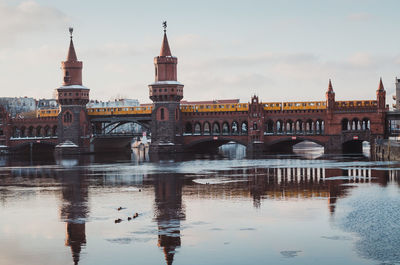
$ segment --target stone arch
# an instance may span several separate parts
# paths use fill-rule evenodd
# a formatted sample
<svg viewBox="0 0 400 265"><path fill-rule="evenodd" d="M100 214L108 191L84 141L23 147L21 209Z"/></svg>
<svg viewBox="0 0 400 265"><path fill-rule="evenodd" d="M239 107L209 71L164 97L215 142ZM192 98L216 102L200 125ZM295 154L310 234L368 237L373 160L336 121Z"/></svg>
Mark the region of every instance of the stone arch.
<svg viewBox="0 0 400 265"><path fill-rule="evenodd" d="M204 122L203 127L203 134L206 135L210 135L211 133L211 126L209 122Z"/></svg>
<svg viewBox="0 0 400 265"><path fill-rule="evenodd" d="M362 120L361 129L364 130L370 130L370 122L369 118L363 118Z"/></svg>
<svg viewBox="0 0 400 265"><path fill-rule="evenodd" d="M228 123L229 122L224 121L226 122L223 122L222 127L222 134L225 135L229 135L230 133L230 127Z"/></svg>
<svg viewBox="0 0 400 265"><path fill-rule="evenodd" d="M342 131L348 131L349 129L349 120L347 118L343 118L345 119L342 119L341 123L342 127Z"/></svg>
<svg viewBox="0 0 400 265"><path fill-rule="evenodd" d="M58 135L57 132L57 127L55 124L52 128L52 134L53 136L57 136Z"/></svg>
<svg viewBox="0 0 400 265"><path fill-rule="evenodd" d="M194 126L194 134L197 135L201 135L202 133L201 128L201 124L198 122L196 122Z"/></svg>
<svg viewBox="0 0 400 265"><path fill-rule="evenodd" d="M295 123L295 129L296 133L303 133L304 129L304 125L302 120L298 119Z"/></svg>
<svg viewBox="0 0 400 265"><path fill-rule="evenodd" d="M266 132L269 134L273 134L274 132L274 124L273 120L268 120L266 123Z"/></svg>
<svg viewBox="0 0 400 265"><path fill-rule="evenodd" d="M309 118L306 122L306 130L307 134L311 134L314 133L314 121L310 119Z"/></svg>
<svg viewBox="0 0 400 265"><path fill-rule="evenodd" d="M51 130L49 126L47 126L49 125L45 126L44 131L44 136L46 137L50 137L51 135Z"/></svg>
<svg viewBox="0 0 400 265"><path fill-rule="evenodd" d="M353 118L351 124L351 129L354 130L360 130L360 122L358 118Z"/></svg>
<svg viewBox="0 0 400 265"><path fill-rule="evenodd" d="M241 133L247 135L248 133L248 125L247 121L243 121L245 122L242 122L241 127Z"/></svg>
<svg viewBox="0 0 400 265"><path fill-rule="evenodd" d="M286 121L286 123L285 128L287 133L292 134L293 132L293 126L294 128L293 124L293 121L289 119L289 120Z"/></svg>
<svg viewBox="0 0 400 265"><path fill-rule="evenodd" d="M43 136L42 132L42 128L40 125L36 127L36 137L42 137Z"/></svg>
<svg viewBox="0 0 400 265"><path fill-rule="evenodd" d="M191 134L193 133L193 129L192 124L191 122L186 122L185 124L185 128L184 133L187 134Z"/></svg>
<svg viewBox="0 0 400 265"><path fill-rule="evenodd" d="M27 135L26 129L25 126L22 126L20 129L20 137L26 137Z"/></svg>
<svg viewBox="0 0 400 265"><path fill-rule="evenodd" d="M279 135L280 134L284 132L283 123L281 120L277 120L276 123L276 131Z"/></svg>
<svg viewBox="0 0 400 265"><path fill-rule="evenodd" d="M21 137L20 133L20 129L18 127L14 126L12 132L13 138L17 138Z"/></svg>
<svg viewBox="0 0 400 265"><path fill-rule="evenodd" d="M237 135L239 132L239 127L238 122L234 121L233 121L231 126L231 130L232 134Z"/></svg>
<svg viewBox="0 0 400 265"><path fill-rule="evenodd" d="M323 120L321 119L317 119L317 120L315 124L315 130L317 134L323 134L324 132L324 127L325 125Z"/></svg>
<svg viewBox="0 0 400 265"><path fill-rule="evenodd" d="M221 128L219 123L218 122L214 122L212 128L212 134L215 135L219 135L221 132Z"/></svg>
<svg viewBox="0 0 400 265"><path fill-rule="evenodd" d="M30 137L34 137L34 127L32 126L31 125L28 129L28 131L27 136Z"/></svg>

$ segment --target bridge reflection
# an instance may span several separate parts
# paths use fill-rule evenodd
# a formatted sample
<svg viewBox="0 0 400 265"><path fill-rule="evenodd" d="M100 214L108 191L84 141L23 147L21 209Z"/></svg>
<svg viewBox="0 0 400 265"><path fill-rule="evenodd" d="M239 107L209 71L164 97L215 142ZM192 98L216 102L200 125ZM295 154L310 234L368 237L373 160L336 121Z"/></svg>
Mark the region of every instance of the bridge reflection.
<svg viewBox="0 0 400 265"><path fill-rule="evenodd" d="M181 247L182 221L186 221L186 208L183 198L212 199L222 198L226 199L245 198L252 199L254 208L261 207L264 200L326 200L329 213L334 215L337 200L346 197L355 184L376 183L385 187L389 182L400 184L399 171L395 170L379 170L367 167L362 167L342 164L341 168L325 168L322 164L318 167L304 165L297 167L259 167L219 170L204 176L188 174L161 174L133 173L128 167L125 171L85 167L81 165L92 165L93 161L77 161L81 167L76 167L76 163L59 163L65 165L71 165L71 168L47 167L9 167L8 172L0 180L0 185L5 185L18 179L19 183L39 185L43 184L61 187L60 219L66 223L66 233L65 244L71 251L74 264L78 264L81 258L82 252L87 243L86 228L86 223L90 213L88 202L90 188L107 187L123 187L127 185L132 185L149 190L154 190L154 216L153 220L157 226L157 245L163 251L166 264L173 264L177 249Z"/></svg>

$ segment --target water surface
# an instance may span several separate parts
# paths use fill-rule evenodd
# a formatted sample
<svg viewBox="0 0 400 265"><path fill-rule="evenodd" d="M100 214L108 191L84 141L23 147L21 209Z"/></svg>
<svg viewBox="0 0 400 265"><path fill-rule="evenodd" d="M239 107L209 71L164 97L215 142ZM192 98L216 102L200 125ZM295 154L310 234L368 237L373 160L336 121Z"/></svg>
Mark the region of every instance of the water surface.
<svg viewBox="0 0 400 265"><path fill-rule="evenodd" d="M273 155L255 159L246 158L243 149L227 146L221 154L174 157L149 158L147 154L89 156L65 159L50 158L40 159L2 158L0 172L0 264L250 264L400 264L400 214L399 163L371 161L361 156L322 156L317 149L312 156Z"/></svg>

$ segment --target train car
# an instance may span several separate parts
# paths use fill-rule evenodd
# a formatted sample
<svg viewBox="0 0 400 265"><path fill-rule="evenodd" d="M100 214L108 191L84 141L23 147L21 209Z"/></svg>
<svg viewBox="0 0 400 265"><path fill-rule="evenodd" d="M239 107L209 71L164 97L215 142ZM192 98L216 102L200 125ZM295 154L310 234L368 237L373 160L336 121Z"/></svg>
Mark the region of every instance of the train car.
<svg viewBox="0 0 400 265"><path fill-rule="evenodd" d="M231 103L229 104L203 104L185 105L181 105L181 111L184 112L225 112L244 111L248 111L248 104L244 103Z"/></svg>
<svg viewBox="0 0 400 265"><path fill-rule="evenodd" d="M282 108L284 110L317 110L326 109L326 102L324 101L312 101L308 102L284 102Z"/></svg>
<svg viewBox="0 0 400 265"><path fill-rule="evenodd" d="M152 112L153 107L151 106L140 106L138 107L121 107L93 108L88 108L88 115L91 116L99 116L118 115L138 115L151 114Z"/></svg>
<svg viewBox="0 0 400 265"><path fill-rule="evenodd" d="M376 107L377 105L377 101L375 100L365 100L361 101L337 101L336 103L336 107L341 108L367 108Z"/></svg>
<svg viewBox="0 0 400 265"><path fill-rule="evenodd" d="M262 102L264 110L271 111L280 111L282 108L282 103L280 102Z"/></svg>
<svg viewBox="0 0 400 265"><path fill-rule="evenodd" d="M58 107L57 109L41 109L37 110L36 115L38 118L45 117L57 117L59 112L59 111Z"/></svg>

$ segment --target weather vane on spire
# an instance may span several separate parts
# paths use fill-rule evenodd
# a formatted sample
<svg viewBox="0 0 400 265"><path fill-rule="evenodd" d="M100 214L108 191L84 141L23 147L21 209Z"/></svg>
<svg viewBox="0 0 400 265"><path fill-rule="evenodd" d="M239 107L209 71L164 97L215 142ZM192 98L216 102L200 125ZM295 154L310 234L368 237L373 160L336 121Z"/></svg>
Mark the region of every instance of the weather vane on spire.
<svg viewBox="0 0 400 265"><path fill-rule="evenodd" d="M167 21L163 21L162 23L164 30L164 34L166 31L167 25Z"/></svg>
<svg viewBox="0 0 400 265"><path fill-rule="evenodd" d="M69 27L70 38L72 39L73 29L73 27Z"/></svg>

